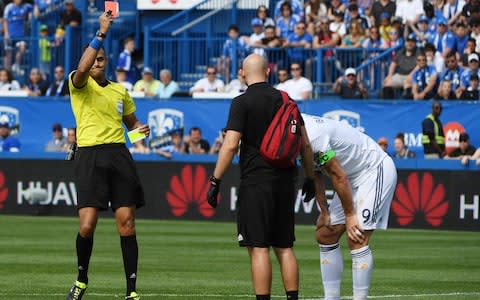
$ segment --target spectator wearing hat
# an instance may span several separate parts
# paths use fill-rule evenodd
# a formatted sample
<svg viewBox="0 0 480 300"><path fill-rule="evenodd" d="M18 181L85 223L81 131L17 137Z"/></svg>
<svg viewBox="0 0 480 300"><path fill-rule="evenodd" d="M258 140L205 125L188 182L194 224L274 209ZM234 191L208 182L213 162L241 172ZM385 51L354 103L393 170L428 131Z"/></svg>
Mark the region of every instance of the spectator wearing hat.
<svg viewBox="0 0 480 300"><path fill-rule="evenodd" d="M11 124L8 116L4 114L0 116L0 152L19 152L20 150L20 143L18 139L17 138L10 135L11 132L10 129Z"/></svg>
<svg viewBox="0 0 480 300"><path fill-rule="evenodd" d="M45 96L52 96L56 97L63 96L67 96L69 95L69 91L68 80L65 76L65 72L63 66L59 65L55 67L54 73L54 77L53 81L48 88L45 94Z"/></svg>
<svg viewBox="0 0 480 300"><path fill-rule="evenodd" d="M119 83L125 87L127 91L132 91L133 89L133 84L128 81L127 80L127 71L124 69L120 67L117 67L115 71L115 75L116 77L115 81L118 83Z"/></svg>
<svg viewBox="0 0 480 300"><path fill-rule="evenodd" d="M220 79L217 78L217 72L215 67L209 66L211 67L207 67L206 76L206 77L199 80L198 80L190 90L191 94L195 93L208 92L221 92L224 88L224 82Z"/></svg>
<svg viewBox="0 0 480 300"><path fill-rule="evenodd" d="M54 45L50 41L48 37L48 26L44 24L42 24L39 29L39 52L40 56L39 63L39 68L42 74L44 74L48 79L50 75L51 59L51 47Z"/></svg>
<svg viewBox="0 0 480 300"><path fill-rule="evenodd" d="M448 53L455 50L455 37L448 29L447 25L448 23L446 19L440 16L437 20L437 29L431 38L430 42L434 45L439 53L445 58Z"/></svg>
<svg viewBox="0 0 480 300"><path fill-rule="evenodd" d="M418 19L421 15L425 13L423 7L423 0L398 0L397 3L395 14L396 17L401 17L404 24L414 23L413 24L417 23Z"/></svg>
<svg viewBox="0 0 480 300"><path fill-rule="evenodd" d="M371 13L374 18L375 22L375 26L377 26L377 27L381 25L381 17L384 13L388 14L389 18L390 18L395 15L396 9L396 2L391 0L378 0L380 1L375 1L372 6L372 10Z"/></svg>
<svg viewBox="0 0 480 300"><path fill-rule="evenodd" d="M66 139L63 133L63 129L60 123L54 123L52 129L52 139L46 144L45 149L46 152L64 152L65 150Z"/></svg>
<svg viewBox="0 0 480 300"><path fill-rule="evenodd" d="M435 94L435 90L437 79L437 73L435 67L427 65L427 60L426 55L421 51L416 58L417 63L412 75L412 92L414 100L424 100L431 99Z"/></svg>
<svg viewBox="0 0 480 300"><path fill-rule="evenodd" d="M368 92L362 83L357 81L357 76L355 68L347 68L344 76L339 77L335 82L333 86L333 91L337 94L344 99L368 99Z"/></svg>
<svg viewBox="0 0 480 300"><path fill-rule="evenodd" d="M421 48L425 47L426 43L433 39L433 36L434 32L430 31L429 28L428 23L429 25L429 20L427 16L423 15L421 15L418 20L417 24L408 24L412 32L411 34L415 37L417 45L417 48Z"/></svg>
<svg viewBox="0 0 480 300"><path fill-rule="evenodd" d="M135 48L135 42L133 38L132 37L128 37L123 41L124 49L120 54L118 59L117 68L117 69L121 69L125 70L126 74L126 81L131 82L129 83L134 84L136 79L136 72L134 64L132 58L132 53L134 52Z"/></svg>
<svg viewBox="0 0 480 300"><path fill-rule="evenodd" d="M264 55L264 50L260 48L256 48L256 45L265 37L264 32L264 28L262 20L258 18L254 18L251 22L252 29L252 33L249 37L245 37L244 40L246 44L247 44L249 48L255 48L253 52L260 55Z"/></svg>
<svg viewBox="0 0 480 300"><path fill-rule="evenodd" d="M157 96L161 99L166 99L172 97L173 94L179 90L179 86L176 82L172 80L172 75L169 69L162 69L160 72L160 81L159 86L157 92Z"/></svg>
<svg viewBox="0 0 480 300"><path fill-rule="evenodd" d="M146 97L152 97L156 95L157 93L158 88L160 84L160 81L155 79L154 78L152 69L148 67L145 67L142 72L142 79L136 82L133 88L134 93L135 92L143 92Z"/></svg>
<svg viewBox="0 0 480 300"><path fill-rule="evenodd" d="M348 13L346 17L345 22L347 29L350 28L350 24L355 20L361 25L364 30L368 30L369 26L369 22L367 18L364 16L360 14L359 8L357 4L355 3L350 3L347 9Z"/></svg>
<svg viewBox="0 0 480 300"><path fill-rule="evenodd" d="M476 148L470 144L469 135L465 132L464 132L459 135L459 146L450 152L445 158L448 159L458 159L462 160L462 164L466 165L467 164L469 159L475 154L476 150Z"/></svg>
<svg viewBox="0 0 480 300"><path fill-rule="evenodd" d="M469 89L468 88L470 87L472 74L476 74L479 78L480 76L479 61L479 56L477 53L473 53L468 56L468 64L469 68L465 69L461 76L460 81L460 87L457 91L457 97L461 97L464 91Z"/></svg>
<svg viewBox="0 0 480 300"><path fill-rule="evenodd" d="M462 100L474 100L476 101L480 100L479 95L479 76L476 74L472 74L470 77L470 84L462 93L462 94L459 99Z"/></svg>
<svg viewBox="0 0 480 300"><path fill-rule="evenodd" d="M61 13L60 18L60 24L64 26L80 26L82 23L82 15L81 13L75 6L74 0L65 0L65 8L63 12Z"/></svg>
<svg viewBox="0 0 480 300"><path fill-rule="evenodd" d="M378 25L378 27L380 36L382 40L386 42L390 41L390 39L389 34L388 34L392 27L390 23L390 15L386 12L385 12L380 15L379 27Z"/></svg>

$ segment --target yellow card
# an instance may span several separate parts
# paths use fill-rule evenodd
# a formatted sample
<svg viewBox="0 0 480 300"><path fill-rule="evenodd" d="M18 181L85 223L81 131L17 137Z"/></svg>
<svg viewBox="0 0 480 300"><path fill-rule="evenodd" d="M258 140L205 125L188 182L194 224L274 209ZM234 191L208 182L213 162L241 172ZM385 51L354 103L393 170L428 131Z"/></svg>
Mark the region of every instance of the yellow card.
<svg viewBox="0 0 480 300"><path fill-rule="evenodd" d="M145 138L147 136L143 133L139 132L139 129L137 128L133 130L132 130L127 133L127 135L129 139L132 144L136 142Z"/></svg>

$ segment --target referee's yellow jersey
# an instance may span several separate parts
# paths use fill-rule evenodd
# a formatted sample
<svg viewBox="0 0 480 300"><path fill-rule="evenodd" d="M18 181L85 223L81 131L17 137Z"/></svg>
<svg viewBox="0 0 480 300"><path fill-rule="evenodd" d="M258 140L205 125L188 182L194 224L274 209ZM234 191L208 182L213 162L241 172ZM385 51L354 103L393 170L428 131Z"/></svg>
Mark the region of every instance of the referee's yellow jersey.
<svg viewBox="0 0 480 300"><path fill-rule="evenodd" d="M82 147L115 143L126 143L125 135L122 123L123 116L134 113L136 109L134 102L125 87L117 83L111 82L105 87L100 86L93 78L89 77L84 87L80 88L74 88L71 78L75 70L69 76L69 84L72 109L77 123L77 146Z"/></svg>

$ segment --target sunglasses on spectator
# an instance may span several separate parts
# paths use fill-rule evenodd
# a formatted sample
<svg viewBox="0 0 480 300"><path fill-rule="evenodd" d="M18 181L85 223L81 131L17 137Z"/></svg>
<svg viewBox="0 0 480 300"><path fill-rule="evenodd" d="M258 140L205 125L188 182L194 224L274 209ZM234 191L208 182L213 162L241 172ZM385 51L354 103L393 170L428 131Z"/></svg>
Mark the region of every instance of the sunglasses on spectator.
<svg viewBox="0 0 480 300"><path fill-rule="evenodd" d="M299 67L292 67L291 70L294 71L301 70L301 68Z"/></svg>
<svg viewBox="0 0 480 300"><path fill-rule="evenodd" d="M397 35L398 33L399 32L391 31L389 32L388 33L388 34L393 35Z"/></svg>
<svg viewBox="0 0 480 300"><path fill-rule="evenodd" d="M207 72L208 75L214 75L217 73L215 72Z"/></svg>
<svg viewBox="0 0 480 300"><path fill-rule="evenodd" d="M347 77L355 77L355 75L354 74L351 74L347 75Z"/></svg>
<svg viewBox="0 0 480 300"><path fill-rule="evenodd" d="M417 58L417 61L426 61L426 58Z"/></svg>

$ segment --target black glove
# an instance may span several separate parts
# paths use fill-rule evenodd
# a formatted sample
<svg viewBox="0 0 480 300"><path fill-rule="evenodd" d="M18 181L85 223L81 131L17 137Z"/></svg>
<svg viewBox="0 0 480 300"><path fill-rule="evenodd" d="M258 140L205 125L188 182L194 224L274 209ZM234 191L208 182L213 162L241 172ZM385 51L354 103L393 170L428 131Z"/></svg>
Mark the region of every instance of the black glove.
<svg viewBox="0 0 480 300"><path fill-rule="evenodd" d="M210 183L210 187L207 193L207 201L211 207L216 208L218 201L218 194L220 186L221 180L216 178L212 175L209 179Z"/></svg>
<svg viewBox="0 0 480 300"><path fill-rule="evenodd" d="M304 182L302 188L302 195L304 195L304 202L308 202L314 198L315 196L315 184L313 179L309 177L305 177Z"/></svg>

